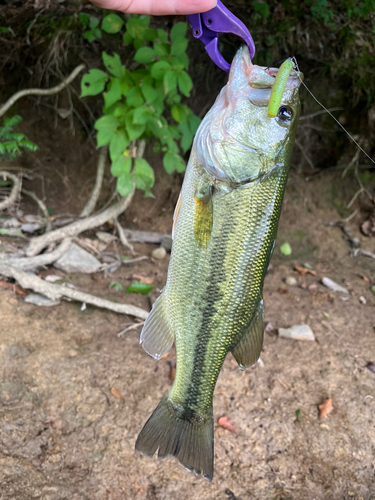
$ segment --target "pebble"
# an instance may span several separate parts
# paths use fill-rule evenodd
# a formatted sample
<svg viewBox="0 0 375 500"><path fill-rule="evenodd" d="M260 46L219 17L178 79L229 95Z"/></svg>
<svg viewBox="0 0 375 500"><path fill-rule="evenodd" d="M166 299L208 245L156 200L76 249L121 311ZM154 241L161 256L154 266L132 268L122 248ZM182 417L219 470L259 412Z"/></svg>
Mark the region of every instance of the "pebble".
<svg viewBox="0 0 375 500"><path fill-rule="evenodd" d="M163 247L167 252L171 252L172 246L172 237L168 235L167 235L163 237L161 241L161 247Z"/></svg>
<svg viewBox="0 0 375 500"><path fill-rule="evenodd" d="M152 257L158 260L161 260L165 258L167 253L165 248L164 247L160 247L153 250L151 256L152 254Z"/></svg>
<svg viewBox="0 0 375 500"><path fill-rule="evenodd" d="M98 271L101 266L101 263L95 257L85 250L76 244L72 243L67 252L61 257L53 264L56 268L60 269L67 273L94 273Z"/></svg>
<svg viewBox="0 0 375 500"><path fill-rule="evenodd" d="M309 325L303 324L301 325L294 325L288 328L279 328L278 333L280 337L293 339L298 340L315 341L315 337Z"/></svg>
<svg viewBox="0 0 375 500"><path fill-rule="evenodd" d="M359 298L359 302L364 305L368 304L367 303L367 301L365 297L364 296L360 296Z"/></svg>
<svg viewBox="0 0 375 500"><path fill-rule="evenodd" d="M335 282L329 278L325 277L323 277L321 281L322 281L322 284L331 290L335 292L344 293L349 294L349 291L345 288Z"/></svg>
<svg viewBox="0 0 375 500"><path fill-rule="evenodd" d="M296 278L292 276L289 276L285 279L285 283L289 286L296 286L297 284L297 280Z"/></svg>
<svg viewBox="0 0 375 500"><path fill-rule="evenodd" d="M112 242L117 240L118 239L115 235L105 232L101 231L97 231L99 232L96 232L96 237L101 241L107 244L109 244Z"/></svg>
<svg viewBox="0 0 375 500"><path fill-rule="evenodd" d="M59 300L55 301L51 299L40 294L35 293L31 293L23 300L27 303L30 303L34 305L48 307L49 307L61 304Z"/></svg>

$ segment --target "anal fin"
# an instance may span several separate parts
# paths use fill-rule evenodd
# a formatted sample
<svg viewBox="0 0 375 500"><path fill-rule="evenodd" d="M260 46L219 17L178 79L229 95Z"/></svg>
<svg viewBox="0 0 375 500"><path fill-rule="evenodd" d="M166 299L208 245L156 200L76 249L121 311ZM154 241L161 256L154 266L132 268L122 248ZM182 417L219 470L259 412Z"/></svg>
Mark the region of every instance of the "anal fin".
<svg viewBox="0 0 375 500"><path fill-rule="evenodd" d="M173 344L175 337L168 315L165 302L167 301L163 292L155 302L146 320L141 333L140 342L144 350L151 356L158 360L166 353L169 351Z"/></svg>
<svg viewBox="0 0 375 500"><path fill-rule="evenodd" d="M249 327L246 329L237 345L233 348L232 353L238 364L241 370L243 370L247 367L253 365L259 358L261 351L263 340L264 327L263 320L263 299L259 305L257 310Z"/></svg>

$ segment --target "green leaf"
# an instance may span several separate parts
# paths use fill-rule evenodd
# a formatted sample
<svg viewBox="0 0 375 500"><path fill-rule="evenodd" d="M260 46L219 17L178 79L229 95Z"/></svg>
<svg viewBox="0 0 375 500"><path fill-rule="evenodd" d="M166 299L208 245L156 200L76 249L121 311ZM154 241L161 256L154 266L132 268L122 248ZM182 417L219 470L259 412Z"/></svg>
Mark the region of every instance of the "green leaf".
<svg viewBox="0 0 375 500"><path fill-rule="evenodd" d="M285 242L280 248L280 252L285 256L290 256L292 253L292 249L289 243L287 242Z"/></svg>
<svg viewBox="0 0 375 500"><path fill-rule="evenodd" d="M9 32L9 29L5 27L0 27L0 32L5 33L5 34Z"/></svg>
<svg viewBox="0 0 375 500"><path fill-rule="evenodd" d="M130 195L133 190L134 177L132 173L123 173L118 177L117 184L116 188L119 194L124 197Z"/></svg>
<svg viewBox="0 0 375 500"><path fill-rule="evenodd" d="M95 38L95 36L92 30L89 30L84 33L84 39L86 39L90 44Z"/></svg>
<svg viewBox="0 0 375 500"><path fill-rule="evenodd" d="M127 32L135 39L142 39L145 32L149 25L150 20L149 16L143 16L135 17L137 16L133 16L127 21L126 26Z"/></svg>
<svg viewBox="0 0 375 500"><path fill-rule="evenodd" d="M95 128L98 132L97 137L97 146L99 147L109 143L120 124L115 117L110 115L107 115L102 117L95 122Z"/></svg>
<svg viewBox="0 0 375 500"><path fill-rule="evenodd" d="M132 164L132 160L128 153L126 157L123 153L122 155L118 157L115 161L112 162L111 169L111 174L115 177L119 177L123 174L129 173L131 172Z"/></svg>
<svg viewBox="0 0 375 500"><path fill-rule="evenodd" d="M166 43L168 40L168 36L165 30L161 29L158 29L157 32L157 37L162 43Z"/></svg>
<svg viewBox="0 0 375 500"><path fill-rule="evenodd" d="M126 99L127 105L134 108L140 107L144 102L140 89L137 87L132 87L127 94Z"/></svg>
<svg viewBox="0 0 375 500"><path fill-rule="evenodd" d="M154 44L154 48L155 52L159 57L163 57L169 54L170 47L171 46L167 44L163 44L155 42Z"/></svg>
<svg viewBox="0 0 375 500"><path fill-rule="evenodd" d="M145 130L146 126L145 124L137 124L133 123L134 111L131 111L126 117L126 131L130 140L131 141L137 139L142 135Z"/></svg>
<svg viewBox="0 0 375 500"><path fill-rule="evenodd" d="M129 141L126 136L124 132L125 131L117 131L113 136L110 142L109 148L110 156L111 160L113 161L123 154L127 148L129 144ZM115 175L117 174L112 174Z"/></svg>
<svg viewBox="0 0 375 500"><path fill-rule="evenodd" d="M110 289L111 288L115 288L114 289L116 292L118 291L122 291L123 290L123 286L119 283L115 281L114 281L109 284Z"/></svg>
<svg viewBox="0 0 375 500"><path fill-rule="evenodd" d="M155 180L154 171L147 161L142 158L135 158L135 164L136 184L136 188L144 190L147 194L153 186Z"/></svg>
<svg viewBox="0 0 375 500"><path fill-rule="evenodd" d="M88 73L83 76L81 83L81 97L89 95L96 95L102 92L104 89L109 77L104 71L96 69L91 69Z"/></svg>
<svg viewBox="0 0 375 500"><path fill-rule="evenodd" d="M176 160L175 167L177 172L180 173L184 172L186 168L186 166L185 162L181 156L180 155L176 155Z"/></svg>
<svg viewBox="0 0 375 500"><path fill-rule="evenodd" d="M102 36L102 31L98 28L94 28L92 31L95 37L100 38L101 40Z"/></svg>
<svg viewBox="0 0 375 500"><path fill-rule="evenodd" d="M168 174L172 174L175 170L175 164L176 160L175 159L175 155L169 152L168 152L164 155L163 160L163 164L165 169Z"/></svg>
<svg viewBox="0 0 375 500"><path fill-rule="evenodd" d="M28 139L24 139L20 142L20 146L30 151L34 152L38 150L39 150L39 146L31 141L28 140Z"/></svg>
<svg viewBox="0 0 375 500"><path fill-rule="evenodd" d="M114 76L120 79L124 76L125 71L125 67L126 66L122 65L120 57L117 53L113 53L113 55L110 55L105 52L102 52L102 56L103 62L107 70Z"/></svg>
<svg viewBox="0 0 375 500"><path fill-rule="evenodd" d="M188 45L188 40L185 38L177 38L173 43L171 49L171 54L176 56L180 56L181 54L185 53L186 50Z"/></svg>
<svg viewBox="0 0 375 500"><path fill-rule="evenodd" d="M182 94L188 97L190 94L190 92L193 87L193 83L189 75L184 71L183 71L178 74L178 85L180 90Z"/></svg>
<svg viewBox="0 0 375 500"><path fill-rule="evenodd" d="M133 283L127 288L126 293L138 293L144 295L146 295L152 291L153 287L153 285L144 283L139 281Z"/></svg>
<svg viewBox="0 0 375 500"><path fill-rule="evenodd" d="M144 97L149 104L151 104L158 96L158 91L153 88L152 86L145 83L143 83L141 87L141 90Z"/></svg>
<svg viewBox="0 0 375 500"><path fill-rule="evenodd" d="M187 121L188 114L187 107L185 106L179 105L175 105L171 107L171 112L173 119L179 123L182 123Z"/></svg>
<svg viewBox="0 0 375 500"><path fill-rule="evenodd" d="M151 116L151 112L150 108L146 106L142 106L134 110L133 119L133 123L138 124L146 124Z"/></svg>
<svg viewBox="0 0 375 500"><path fill-rule="evenodd" d="M152 28L149 28L145 30L144 35L144 39L148 41L153 41L155 40L157 36L157 32L156 30Z"/></svg>
<svg viewBox="0 0 375 500"><path fill-rule="evenodd" d="M165 94L167 94L172 91L176 90L177 86L177 80L176 73L173 71L167 71L164 76L163 81Z"/></svg>
<svg viewBox="0 0 375 500"><path fill-rule="evenodd" d="M185 37L187 30L187 23L185 22L179 22L174 25L171 30L170 35L171 41L174 42L179 38L181 38Z"/></svg>
<svg viewBox="0 0 375 500"><path fill-rule="evenodd" d="M81 23L85 26L89 26L90 20L90 19L89 15L84 13L80 13L79 15L79 19Z"/></svg>
<svg viewBox="0 0 375 500"><path fill-rule="evenodd" d="M189 115L188 125L192 135L194 136L201 122L201 119L197 116L195 114L191 113L190 117Z"/></svg>
<svg viewBox="0 0 375 500"><path fill-rule="evenodd" d="M116 14L112 13L104 17L102 23L102 29L106 32L111 34L118 33L124 25L124 21Z"/></svg>
<svg viewBox="0 0 375 500"><path fill-rule="evenodd" d="M128 31L126 31L123 36L123 43L126 45L130 44L131 42L132 44L133 38Z"/></svg>
<svg viewBox="0 0 375 500"><path fill-rule="evenodd" d="M90 21L89 25L91 29L94 29L98 27L99 23L99 19L95 18L94 18Z"/></svg>
<svg viewBox="0 0 375 500"><path fill-rule="evenodd" d="M135 52L134 60L140 63L142 63L146 64L151 62L155 57L155 50L150 47L140 47L142 48L138 49L136 53Z"/></svg>
<svg viewBox="0 0 375 500"><path fill-rule="evenodd" d="M157 80L162 80L167 71L171 68L169 63L165 61L159 61L154 64L153 65L151 69L151 76Z"/></svg>
<svg viewBox="0 0 375 500"><path fill-rule="evenodd" d="M13 117L7 118L4 119L4 125L8 127L14 127L18 125L22 122L22 117L18 115L14 115Z"/></svg>
<svg viewBox="0 0 375 500"><path fill-rule="evenodd" d="M122 95L121 91L121 87L120 80L117 78L111 78L110 82L108 86L108 91L103 94L104 97L105 107L108 108L121 99Z"/></svg>

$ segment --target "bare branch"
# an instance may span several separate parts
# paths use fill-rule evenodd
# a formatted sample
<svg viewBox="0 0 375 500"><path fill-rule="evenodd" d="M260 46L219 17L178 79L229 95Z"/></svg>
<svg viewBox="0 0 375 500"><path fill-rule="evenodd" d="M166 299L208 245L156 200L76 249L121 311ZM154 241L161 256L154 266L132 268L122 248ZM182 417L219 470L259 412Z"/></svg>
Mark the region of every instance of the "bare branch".
<svg viewBox="0 0 375 500"><path fill-rule="evenodd" d="M71 299L80 302L93 305L101 308L105 308L118 313L133 316L144 320L148 317L148 312L136 306L125 304L119 304L106 299L102 299L89 294L56 284L46 282L40 278L31 273L27 273L15 267L0 262L0 274L9 278L13 278L19 283L22 288L31 289L55 301L65 298Z"/></svg>
<svg viewBox="0 0 375 500"><path fill-rule="evenodd" d="M12 180L13 182L13 186L10 194L4 201L0 202L0 211L1 211L11 206L16 202L21 190L21 182L19 178L15 175L5 171L0 171L0 177L5 178L3 179L8 178Z"/></svg>
<svg viewBox="0 0 375 500"><path fill-rule="evenodd" d="M24 96L29 95L39 95L43 96L56 94L62 90L73 81L80 72L85 68L85 64L81 64L74 69L71 74L58 85L52 88L48 89L37 89L39 88L31 89L25 89L16 93L11 97L8 100L4 105L0 107L0 117L4 115L9 108L19 99Z"/></svg>
<svg viewBox="0 0 375 500"><path fill-rule="evenodd" d="M79 217L86 217L90 215L93 211L99 197L102 185L105 168L105 166L108 150L108 146L103 146L100 150L97 166L97 171L95 185L92 192L91 196L86 205L82 211Z"/></svg>

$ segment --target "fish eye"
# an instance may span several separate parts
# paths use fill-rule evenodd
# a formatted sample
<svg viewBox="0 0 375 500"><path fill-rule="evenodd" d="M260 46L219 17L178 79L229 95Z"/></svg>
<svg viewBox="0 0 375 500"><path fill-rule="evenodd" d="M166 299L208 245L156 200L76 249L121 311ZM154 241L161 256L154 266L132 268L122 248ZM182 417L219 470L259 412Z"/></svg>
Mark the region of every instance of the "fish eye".
<svg viewBox="0 0 375 500"><path fill-rule="evenodd" d="M293 116L293 112L291 108L288 106L284 105L280 107L277 114L277 118L282 121L285 122L286 122L291 120Z"/></svg>

